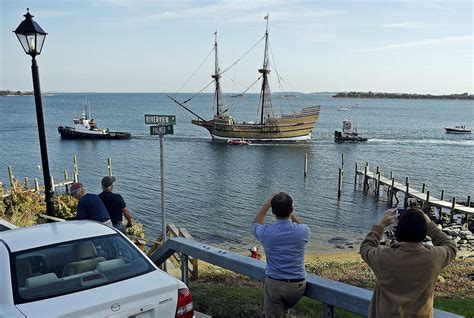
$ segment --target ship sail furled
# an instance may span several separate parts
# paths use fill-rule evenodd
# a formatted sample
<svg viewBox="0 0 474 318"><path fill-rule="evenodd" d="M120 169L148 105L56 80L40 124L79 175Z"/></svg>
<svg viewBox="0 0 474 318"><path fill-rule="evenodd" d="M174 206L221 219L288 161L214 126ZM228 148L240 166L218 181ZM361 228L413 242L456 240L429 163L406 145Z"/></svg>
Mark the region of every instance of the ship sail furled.
<svg viewBox="0 0 474 318"><path fill-rule="evenodd" d="M215 56L215 66L214 73L212 76L215 82L215 91L214 102L216 113L216 115L220 115L223 111L224 107L224 101L222 92L220 84L220 79L221 77L219 64L218 59L217 33L217 31L214 33L215 37L215 42L214 46Z"/></svg>
<svg viewBox="0 0 474 318"><path fill-rule="evenodd" d="M266 20L265 43L264 58L263 67L259 71L262 75L262 86L260 96L259 111L260 109L260 124L265 124L267 118L274 117L271 92L269 85L268 79L268 75L270 72L269 64L268 45L268 22L269 14L263 18Z"/></svg>

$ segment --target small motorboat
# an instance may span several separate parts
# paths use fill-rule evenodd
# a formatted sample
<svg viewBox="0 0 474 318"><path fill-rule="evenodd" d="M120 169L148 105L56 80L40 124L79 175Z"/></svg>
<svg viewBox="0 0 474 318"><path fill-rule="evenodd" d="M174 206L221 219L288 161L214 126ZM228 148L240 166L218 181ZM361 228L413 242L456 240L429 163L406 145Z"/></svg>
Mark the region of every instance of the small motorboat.
<svg viewBox="0 0 474 318"><path fill-rule="evenodd" d="M448 133L465 134L471 133L471 130L466 128L465 125L458 125L460 126L448 127L445 128L447 134Z"/></svg>
<svg viewBox="0 0 474 318"><path fill-rule="evenodd" d="M334 137L334 141L339 143L344 142L366 142L368 139L360 136L356 128L352 126L352 121L349 119L344 119L343 122L343 128L342 132L340 131L335 131Z"/></svg>
<svg viewBox="0 0 474 318"><path fill-rule="evenodd" d="M339 106L341 107L337 107L337 111L351 111L351 108L349 107L343 106Z"/></svg>
<svg viewBox="0 0 474 318"><path fill-rule="evenodd" d="M252 143L248 140L240 139L230 139L226 142L231 145L249 145Z"/></svg>

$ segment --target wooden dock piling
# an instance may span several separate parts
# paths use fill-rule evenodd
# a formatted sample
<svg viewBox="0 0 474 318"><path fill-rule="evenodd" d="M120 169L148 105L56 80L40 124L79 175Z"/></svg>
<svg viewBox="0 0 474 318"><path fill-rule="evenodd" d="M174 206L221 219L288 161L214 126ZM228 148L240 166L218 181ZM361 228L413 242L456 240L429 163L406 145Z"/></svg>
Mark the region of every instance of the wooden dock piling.
<svg viewBox="0 0 474 318"><path fill-rule="evenodd" d="M340 168L339 167L338 183L338 198L340 198L342 190L342 169Z"/></svg>
<svg viewBox="0 0 474 318"><path fill-rule="evenodd" d="M14 185L14 177L13 172L11 166L8 166L8 173L9 177L10 187L13 187Z"/></svg>
<svg viewBox="0 0 474 318"><path fill-rule="evenodd" d="M405 192L404 205L404 209L407 209L408 205L409 193L409 179L407 176L406 178L405 187L406 185Z"/></svg>
<svg viewBox="0 0 474 318"><path fill-rule="evenodd" d="M112 160L109 156L108 161L108 175L111 176L112 176Z"/></svg>
<svg viewBox="0 0 474 318"><path fill-rule="evenodd" d="M73 180L74 182L78 182L78 166L77 157L75 154L73 157Z"/></svg>
<svg viewBox="0 0 474 318"><path fill-rule="evenodd" d="M354 185L358 184L357 183L358 169L358 164L359 163L355 162L355 172L354 181Z"/></svg>
<svg viewBox="0 0 474 318"><path fill-rule="evenodd" d="M304 169L304 178L308 177L307 176L308 160L308 156L306 152L305 154Z"/></svg>

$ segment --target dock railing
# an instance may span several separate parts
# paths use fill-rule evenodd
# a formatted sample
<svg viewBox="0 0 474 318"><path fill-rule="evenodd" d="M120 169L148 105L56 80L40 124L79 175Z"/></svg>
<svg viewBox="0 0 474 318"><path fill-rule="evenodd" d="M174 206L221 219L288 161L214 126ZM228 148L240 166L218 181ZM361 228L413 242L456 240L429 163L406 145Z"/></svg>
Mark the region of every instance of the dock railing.
<svg viewBox="0 0 474 318"><path fill-rule="evenodd" d="M181 253L182 260L186 260L190 256L203 261L232 271L257 280L262 281L265 279L265 263L262 261L203 244L196 241L181 237L177 237L168 240L149 257L156 265L160 265L175 253ZM307 285L305 296L313 299L322 302L324 306L324 313L323 317L335 317L335 313L334 308L340 308L359 315L367 316L369 305L372 295L372 291L346 284L326 279L315 275L307 274ZM188 286L189 280L188 262L184 261L181 264L181 278ZM446 318L463 317L458 315L434 309L434 317L439 318Z"/></svg>

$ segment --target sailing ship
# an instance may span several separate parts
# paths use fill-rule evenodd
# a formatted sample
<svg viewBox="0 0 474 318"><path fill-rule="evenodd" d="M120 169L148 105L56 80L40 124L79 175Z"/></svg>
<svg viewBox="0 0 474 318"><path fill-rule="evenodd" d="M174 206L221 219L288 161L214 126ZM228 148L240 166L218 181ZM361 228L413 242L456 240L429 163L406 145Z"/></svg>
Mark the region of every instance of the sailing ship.
<svg viewBox="0 0 474 318"><path fill-rule="evenodd" d="M111 131L107 128L97 128L95 120L91 118L89 106L85 100L84 108L84 112L78 117L74 118L74 127L64 126L59 126L58 131L62 139L127 139L131 138L131 134L127 132L115 132Z"/></svg>
<svg viewBox="0 0 474 318"><path fill-rule="evenodd" d="M270 73L269 52L268 23L268 14L265 18L266 22L266 28L264 36L265 44L263 66L258 71L262 80L259 102L259 121L255 123L253 122L238 122L228 113L229 107L225 108L220 81L220 79L223 73L219 66L218 55L217 32L215 32L214 51L215 58L213 80L215 84L215 113L212 119L207 120L195 113L184 104L190 100L179 102L175 98L170 97L173 101L197 117L197 119L193 119L192 123L208 130L214 141L245 140L252 143L275 142L309 142L311 139L311 135L320 114L320 106L311 106L303 108L300 112L296 112L291 114L283 114L279 117L275 116L272 103L272 96L269 84L268 77Z"/></svg>

